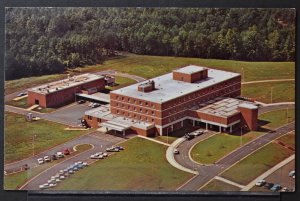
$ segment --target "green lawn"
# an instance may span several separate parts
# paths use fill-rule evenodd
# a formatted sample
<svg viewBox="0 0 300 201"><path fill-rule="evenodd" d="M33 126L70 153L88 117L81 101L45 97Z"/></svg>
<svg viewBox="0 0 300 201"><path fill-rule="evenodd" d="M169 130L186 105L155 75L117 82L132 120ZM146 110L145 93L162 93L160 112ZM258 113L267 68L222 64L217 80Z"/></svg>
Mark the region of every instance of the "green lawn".
<svg viewBox="0 0 300 201"><path fill-rule="evenodd" d="M284 125L285 124L289 122L291 122L295 120L295 109L290 109L286 110L278 110L265 113L260 115L259 118L260 120L265 121L266 124L262 125L261 126L265 128L274 129ZM260 124L262 123L260 122L259 122ZM288 116L287 114L288 112Z"/></svg>
<svg viewBox="0 0 300 201"><path fill-rule="evenodd" d="M11 100L6 102L5 104L17 107L24 108L25 108L25 109L29 107L27 104L27 98L21 98L23 99L15 100Z"/></svg>
<svg viewBox="0 0 300 201"><path fill-rule="evenodd" d="M170 165L165 158L166 146L140 138L133 138L121 144L125 149L125 150L110 156L106 159L98 161L86 168L78 172L68 179L58 185L54 190L174 190L193 176L188 173L179 170Z"/></svg>
<svg viewBox="0 0 300 201"><path fill-rule="evenodd" d="M283 142L288 145L294 148L295 148L295 133L294 131L290 133L286 135L285 135L278 139L278 140Z"/></svg>
<svg viewBox="0 0 300 201"><path fill-rule="evenodd" d="M236 186L231 185L227 183L223 182L219 180L214 179L202 188L201 187L200 191L240 191L240 188Z"/></svg>
<svg viewBox="0 0 300 201"><path fill-rule="evenodd" d="M178 137L170 136L158 136L154 138L156 139L154 140L156 140L166 143L170 144L173 143L177 138L178 140Z"/></svg>
<svg viewBox="0 0 300 201"><path fill-rule="evenodd" d="M68 141L88 131L68 131L64 130L65 126L57 123L41 120L31 122L27 122L24 116L12 113L6 112L5 113L5 163L10 163L19 160L23 159L32 155L33 151L33 136L36 135L35 140L35 153L41 152L50 148Z"/></svg>
<svg viewBox="0 0 300 201"><path fill-rule="evenodd" d="M253 180L263 173L271 168L280 162L294 153L293 151L287 149L282 146L275 143L270 143L249 156L242 160L226 171L220 176L230 180L241 184L246 185Z"/></svg>
<svg viewBox="0 0 300 201"><path fill-rule="evenodd" d="M240 147L241 143L241 137L238 135L231 135L223 133L219 134L217 134L204 140L199 142L199 143L194 146L191 152L191 157L196 161L203 164L211 164L217 161L239 147ZM264 133L262 132L256 132L252 131L247 133L243 135L242 140L242 144L244 144L254 139Z"/></svg>
<svg viewBox="0 0 300 201"><path fill-rule="evenodd" d="M272 79L278 79L295 78L295 62L249 62L228 60L206 59L195 58L179 57L157 56L137 55L133 55L117 57L113 59L105 61L102 65L98 65L82 68L82 71L98 71L104 69L114 69L118 71L141 76L146 78L150 78L167 73L168 73L174 69L182 66L192 64L215 68L218 69L242 73L242 69L244 69L245 81L263 80Z"/></svg>
<svg viewBox="0 0 300 201"><path fill-rule="evenodd" d="M148 79L170 72L174 69L182 66L191 64L200 65L213 68L240 73L244 75L245 77L244 81L266 80L271 79L289 79L295 77L295 62L249 62L228 60L206 59L195 58L179 57L155 56L139 55L131 54L127 56L120 56L106 61L100 65L88 66L75 71L83 73L86 72L93 72L108 69L113 69L122 72L141 76ZM66 75L51 75L32 77L8 81L5 82L5 94L7 94L41 84L61 79L66 77ZM242 69L244 69L244 73L242 73Z"/></svg>
<svg viewBox="0 0 300 201"><path fill-rule="evenodd" d="M118 85L111 87L110 86L106 87L107 89L114 90L130 85L136 83L136 81L132 79L124 77L116 76L115 77L115 83Z"/></svg>
<svg viewBox="0 0 300 201"><path fill-rule="evenodd" d="M279 82L259 83L242 85L242 94L243 96L253 98L258 101L266 103L271 103L271 87L273 87L272 92L272 101L273 103L280 102L291 102L295 101L295 81L286 81L284 82Z"/></svg>

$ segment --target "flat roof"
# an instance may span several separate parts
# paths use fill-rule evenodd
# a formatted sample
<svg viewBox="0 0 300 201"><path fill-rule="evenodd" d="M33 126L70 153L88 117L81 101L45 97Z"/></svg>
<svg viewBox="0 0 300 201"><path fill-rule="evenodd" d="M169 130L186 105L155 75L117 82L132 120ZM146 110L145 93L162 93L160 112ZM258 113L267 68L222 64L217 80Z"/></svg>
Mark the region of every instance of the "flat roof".
<svg viewBox="0 0 300 201"><path fill-rule="evenodd" d="M241 104L238 106L250 109L257 109L257 106L252 104L246 103L245 102Z"/></svg>
<svg viewBox="0 0 300 201"><path fill-rule="evenodd" d="M174 72L178 72L186 74L191 74L202 71L208 68L194 65L190 65L185 67L183 67L172 71Z"/></svg>
<svg viewBox="0 0 300 201"><path fill-rule="evenodd" d="M29 89L29 91L37 92L38 93L45 94L52 93L57 91L62 90L76 86L82 85L82 84L86 83L100 79L104 78L104 76L88 73L84 74L70 77L69 78L58 81L53 82L42 85Z"/></svg>
<svg viewBox="0 0 300 201"><path fill-rule="evenodd" d="M151 128L155 126L153 125L155 124L146 122L139 120L137 120L130 118L117 115L110 112L110 106L109 104L107 105L101 105L100 107L89 110L85 112L85 115L93 116L94 117L104 119L110 122L108 123L121 126L119 125L124 125L123 127L126 125L130 127L130 126L143 129L145 130Z"/></svg>
<svg viewBox="0 0 300 201"><path fill-rule="evenodd" d="M100 92L96 92L98 93L90 94L76 93L76 97L77 96L90 99L97 101L105 102L108 103L110 102L110 98L109 94L102 93Z"/></svg>
<svg viewBox="0 0 300 201"><path fill-rule="evenodd" d="M219 97L219 98L214 99L205 103L203 103L197 106L195 106L192 108L190 109L195 110L198 112L214 115L222 117L229 117L236 114L240 113L239 109L238 111L238 106L245 105L254 109L257 109L257 106L250 102L232 98Z"/></svg>
<svg viewBox="0 0 300 201"><path fill-rule="evenodd" d="M192 83L185 82L183 81L173 80L173 73L169 73L152 79L155 83L156 90L151 91L146 93L138 91L138 85L149 82L148 80L112 91L111 93L120 95L129 96L135 98L152 102L161 103L169 101L181 96L197 91L227 80L236 77L241 74L236 73L219 70L213 69L208 69L208 78ZM192 66L188 66L181 69L202 69L205 67Z"/></svg>

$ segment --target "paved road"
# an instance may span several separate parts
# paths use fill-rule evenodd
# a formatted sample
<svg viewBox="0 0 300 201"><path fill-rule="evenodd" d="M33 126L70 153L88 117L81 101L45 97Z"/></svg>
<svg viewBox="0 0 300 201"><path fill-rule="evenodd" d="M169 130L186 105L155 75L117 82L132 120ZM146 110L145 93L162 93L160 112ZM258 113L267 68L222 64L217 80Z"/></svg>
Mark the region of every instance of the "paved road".
<svg viewBox="0 0 300 201"><path fill-rule="evenodd" d="M295 109L295 104L284 104L280 105L270 105L260 106L259 109L258 114L260 114L276 110L283 110L288 108L289 109Z"/></svg>
<svg viewBox="0 0 300 201"><path fill-rule="evenodd" d="M42 184L47 182L47 180L49 180L51 176L55 175L59 170L64 169L70 165L73 164L78 161L88 161L91 154L93 154L97 152L105 152L106 148L123 141L127 139L119 137L118 137L110 135L106 135L99 132L95 132L93 133L88 135L83 137L83 138L76 140L73 144L76 144L77 140L79 143L90 143L94 145L94 148L76 155L56 164L30 180L21 187L20 190L39 190L38 186Z"/></svg>
<svg viewBox="0 0 300 201"><path fill-rule="evenodd" d="M212 165L208 166L204 166L196 164L190 161L189 160L187 148L191 146L188 141L185 141L179 149L183 157L179 158L177 162L181 164L186 166L187 168L194 169L200 173L188 182L179 188L178 190L189 191L193 191L197 190L206 183L222 172L224 170L240 160L244 157L268 143L273 140L285 134L286 133L295 129L295 122L293 122L277 129L276 129L274 133L268 133L260 137L241 147L223 158L216 163ZM182 148L182 147L188 147L186 148Z"/></svg>

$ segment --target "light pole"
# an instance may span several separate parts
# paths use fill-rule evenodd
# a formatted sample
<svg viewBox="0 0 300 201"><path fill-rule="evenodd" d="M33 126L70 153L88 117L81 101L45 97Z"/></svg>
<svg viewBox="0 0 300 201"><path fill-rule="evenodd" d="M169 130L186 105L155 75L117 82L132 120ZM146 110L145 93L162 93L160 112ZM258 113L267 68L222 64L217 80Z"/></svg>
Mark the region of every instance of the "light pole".
<svg viewBox="0 0 300 201"><path fill-rule="evenodd" d="M271 104L272 102L273 96L272 98L273 94L272 96L273 92L273 87L271 87Z"/></svg>
<svg viewBox="0 0 300 201"><path fill-rule="evenodd" d="M241 138L239 139L241 139L240 144L241 147L242 145L242 130L243 126L241 126L241 130L240 135Z"/></svg>
<svg viewBox="0 0 300 201"><path fill-rule="evenodd" d="M287 124L289 122L288 119L288 107L286 112Z"/></svg>
<svg viewBox="0 0 300 201"><path fill-rule="evenodd" d="M32 154L34 157L35 153L35 143L34 145L35 141L35 137L37 137L37 136L35 133L32 138L32 144L33 148L32 146L33 150Z"/></svg>

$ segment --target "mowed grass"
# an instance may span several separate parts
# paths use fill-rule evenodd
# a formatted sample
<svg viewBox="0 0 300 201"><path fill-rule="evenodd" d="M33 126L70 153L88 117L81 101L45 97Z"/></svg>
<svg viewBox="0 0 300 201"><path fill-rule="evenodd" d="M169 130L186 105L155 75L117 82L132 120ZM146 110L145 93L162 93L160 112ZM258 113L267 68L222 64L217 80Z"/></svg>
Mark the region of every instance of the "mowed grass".
<svg viewBox="0 0 300 201"><path fill-rule="evenodd" d="M220 176L235 182L241 184L246 185L263 173L268 170L294 153L293 151L287 149L282 146L272 142L269 144L258 150L249 156L242 160L226 171Z"/></svg>
<svg viewBox="0 0 300 201"><path fill-rule="evenodd" d="M136 83L136 81L132 79L125 77L115 76L115 83L118 85L114 86L107 86L106 88L111 90L115 90L129 85Z"/></svg>
<svg viewBox="0 0 300 201"><path fill-rule="evenodd" d="M6 102L5 104L17 107L23 108L27 108L29 107L27 103L27 99L26 97L18 100L11 100Z"/></svg>
<svg viewBox="0 0 300 201"><path fill-rule="evenodd" d="M137 55L130 54L132 55L117 57L113 59L105 61L102 65L96 65L83 68L82 67L82 71L88 72L97 71L105 69L113 69L122 72L141 76L145 78L152 78L163 74L168 73L177 68L187 65L192 64L209 67L217 69L235 72L239 73L244 74L245 78L243 81L266 80L271 79L280 79L295 78L295 62L249 62L228 60L206 59L195 58L181 57L159 56Z"/></svg>
<svg viewBox="0 0 300 201"><path fill-rule="evenodd" d="M231 185L227 183L223 182L219 180L214 179L202 188L201 187L200 191L240 191L240 188L236 186Z"/></svg>
<svg viewBox="0 0 300 201"><path fill-rule="evenodd" d="M56 163L56 161L51 163L46 163L42 165L38 166L34 168L29 169L29 170L16 173L4 176L4 189L7 190L16 190L22 186L28 179L32 178L38 174L44 171L52 166Z"/></svg>
<svg viewBox="0 0 300 201"><path fill-rule="evenodd" d="M31 77L30 77L13 80L5 81L5 95L25 89L29 88L42 84L58 80L63 79L67 77L67 75L63 74L56 74L52 75L48 75Z"/></svg>
<svg viewBox="0 0 300 201"><path fill-rule="evenodd" d="M209 138L199 142L199 143L194 146L191 152L191 155L192 159L199 163L206 164L211 164L217 161L231 152L241 146L241 137L238 135L233 135L222 133L221 134L217 134ZM262 132L257 132L253 131L247 133L243 135L242 140L242 145L243 145L251 140L252 140L264 133Z"/></svg>
<svg viewBox="0 0 300 201"><path fill-rule="evenodd" d="M288 145L294 148L295 148L295 131L292 132L279 138L278 141L284 142L283 143Z"/></svg>
<svg viewBox="0 0 300 201"><path fill-rule="evenodd" d="M78 172L68 179L58 185L54 190L174 190L194 175L179 170L170 165L165 158L166 146L140 138L133 138L121 144L126 150L114 154L103 160L98 161L86 168Z"/></svg>
<svg viewBox="0 0 300 201"><path fill-rule="evenodd" d="M154 138L156 139L154 140L156 140L166 143L170 144L173 143L177 138L178 140L178 137L170 136L158 136Z"/></svg>
<svg viewBox="0 0 300 201"><path fill-rule="evenodd" d="M39 153L50 148L68 141L78 136L83 134L88 131L68 131L64 130L65 126L57 123L41 120L30 122L26 121L25 116L13 113L5 112L5 126L4 130L5 134L5 163L9 163L26 158L33 155L33 136L36 135L35 139L34 148L35 154Z"/></svg>
<svg viewBox="0 0 300 201"><path fill-rule="evenodd" d="M270 129L274 129L278 127L282 126L287 123L291 122L295 120L295 109L287 109L289 110L283 109L285 110L277 110L261 114L259 117L260 120L266 123L267 124L261 125L261 127Z"/></svg>
<svg viewBox="0 0 300 201"><path fill-rule="evenodd" d="M278 82L258 83L248 84L242 85L242 96L249 97L261 102L267 103L271 103L271 87L273 87L272 92L272 101L273 103L280 102L294 102L295 100L295 81L285 81L283 82Z"/></svg>

